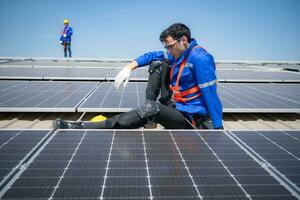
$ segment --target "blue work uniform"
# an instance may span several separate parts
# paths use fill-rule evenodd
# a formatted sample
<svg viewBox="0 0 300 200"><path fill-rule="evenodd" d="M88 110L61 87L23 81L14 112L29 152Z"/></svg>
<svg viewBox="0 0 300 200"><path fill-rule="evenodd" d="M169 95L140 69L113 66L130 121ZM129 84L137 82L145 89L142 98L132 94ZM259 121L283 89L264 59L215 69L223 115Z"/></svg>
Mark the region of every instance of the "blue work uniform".
<svg viewBox="0 0 300 200"><path fill-rule="evenodd" d="M200 47L195 48L197 45L196 39L192 39L189 48L176 60L170 53L166 53L162 51L158 51L148 52L134 60L138 63L138 67L142 67L148 65L153 61L157 60L164 61L168 61L171 67L174 66L174 68L171 80L171 85L175 86L180 66L180 65L184 60L187 56L187 61L185 65L184 69L180 78L180 90L184 91L195 86L196 84L200 88L202 95L196 98L186 102L176 102L176 109L191 116L192 115L197 114L203 116L208 116L211 118L214 128L218 128L222 127L222 105L220 100L217 94L217 79L215 71L216 69L214 60L213 56L209 54L206 50Z"/></svg>
<svg viewBox="0 0 300 200"><path fill-rule="evenodd" d="M66 43L71 43L71 37L73 33L73 31L71 27L69 26L65 26L62 32L60 39L61 42ZM66 34L66 37L64 37L64 34Z"/></svg>

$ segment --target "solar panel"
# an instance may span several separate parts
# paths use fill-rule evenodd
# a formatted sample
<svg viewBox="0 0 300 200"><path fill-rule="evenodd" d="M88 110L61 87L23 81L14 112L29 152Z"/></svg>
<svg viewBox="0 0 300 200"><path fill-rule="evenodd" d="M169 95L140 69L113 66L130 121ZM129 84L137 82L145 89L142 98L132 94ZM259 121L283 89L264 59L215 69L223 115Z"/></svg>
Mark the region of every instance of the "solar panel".
<svg viewBox="0 0 300 200"><path fill-rule="evenodd" d="M139 68L133 71L132 72L130 78L131 81L148 81L149 75L148 70L148 66L144 66L146 67ZM110 81L114 81L116 76L118 75L118 73L124 68L115 68L114 70L110 71L110 72L106 78L106 80Z"/></svg>
<svg viewBox="0 0 300 200"><path fill-rule="evenodd" d="M2 65L3 64L10 63L12 61L9 59L0 59L0 64Z"/></svg>
<svg viewBox="0 0 300 200"><path fill-rule="evenodd" d="M74 67L54 66L46 67L0 67L0 79L15 79L38 80L93 80L105 80L106 77L113 68L111 67L100 68L94 67L95 68L80 67L72 68Z"/></svg>
<svg viewBox="0 0 300 200"><path fill-rule="evenodd" d="M117 67L108 67L111 66L115 66L115 62L113 65L108 65L104 64L100 66L107 66L105 67L98 67L70 66L58 65L58 62L57 65L49 66L25 66L27 65L21 67L17 66L0 66L0 79L26 79L65 80L106 80L110 81L114 80L116 76L123 68ZM226 64L219 64L220 68L217 72L218 79L222 82L291 82L300 83L300 74L295 72L282 71L278 69L277 71L267 69L263 69L260 66L260 69L256 69L253 67L243 67L243 65L231 64L228 67ZM148 70L148 66L134 70L131 75L130 80L133 81L147 81L149 76ZM225 65L226 67L221 68Z"/></svg>
<svg viewBox="0 0 300 200"><path fill-rule="evenodd" d="M59 72L52 70L51 73L48 73L44 75L44 79L49 80L105 80L110 71L114 69L109 67L103 68L93 68L77 67L79 68L64 69L63 72Z"/></svg>
<svg viewBox="0 0 300 200"><path fill-rule="evenodd" d="M126 112L130 110L134 109L145 102L145 97L146 83L129 82L125 88L123 86L119 91L114 87L113 83L103 82L99 86L87 99L77 110L80 112Z"/></svg>
<svg viewBox="0 0 300 200"><path fill-rule="evenodd" d="M9 177L8 175L14 170L16 170L28 156L29 154L41 141L44 138L49 134L50 130L0 130L0 188Z"/></svg>
<svg viewBox="0 0 300 200"><path fill-rule="evenodd" d="M219 71L220 69L222 70L226 69L227 70L238 70L243 69L241 70L249 69L247 70L261 69L255 65L244 64L230 63L216 63L216 67Z"/></svg>
<svg viewBox="0 0 300 200"><path fill-rule="evenodd" d="M43 74L46 72L42 72L44 71L38 69L34 69L31 67L21 67L23 68L17 67L0 67L0 79L21 79L38 80L42 80L43 78Z"/></svg>
<svg viewBox="0 0 300 200"><path fill-rule="evenodd" d="M281 112L292 112L298 113L300 110L300 87L296 84L268 84L232 83L226 83L224 84L219 84L219 94L223 104L224 112L248 112L252 113Z"/></svg>
<svg viewBox="0 0 300 200"><path fill-rule="evenodd" d="M300 64L291 64L289 65L283 65L283 69L288 70L296 71L300 72Z"/></svg>
<svg viewBox="0 0 300 200"><path fill-rule="evenodd" d="M277 64L266 64L262 66L265 67L273 69L276 68L287 70L298 71L300 71L300 63L279 63Z"/></svg>
<svg viewBox="0 0 300 200"><path fill-rule="evenodd" d="M58 82L50 81L52 82L26 81L0 81L0 111L5 112L61 112L59 111L68 112L75 112L78 105L91 91L98 83L88 82Z"/></svg>
<svg viewBox="0 0 300 200"><path fill-rule="evenodd" d="M299 83L300 81L300 75L299 73L283 71L260 70L217 70L217 76L220 81L231 82L283 82L292 82Z"/></svg>
<svg viewBox="0 0 300 200"><path fill-rule="evenodd" d="M0 81L0 111L17 112L57 112L61 111L70 112L125 112L136 108L145 102L145 92L147 83L143 82L129 82L127 87L116 90L112 82L104 82L100 84L96 82L59 82L53 81L49 82L23 81ZM229 83L219 84L218 92L224 108L224 112L241 112L252 113L281 112L296 113L300 112L300 89L297 84L289 84Z"/></svg>
<svg viewBox="0 0 300 200"><path fill-rule="evenodd" d="M223 131L152 131L132 130L128 131L104 130L60 130L51 139L30 161L27 166L18 175L1 193L3 199L15 198L64 199L170 199L262 199L266 198L273 199L295 199L298 194L294 195L283 185L242 149Z"/></svg>
<svg viewBox="0 0 300 200"><path fill-rule="evenodd" d="M16 64L17 63L24 64L22 63L26 64L24 63L30 63L28 62L32 59L15 58L14 57L6 58L2 58L4 57L0 58L0 66L5 66L7 65L12 66Z"/></svg>
<svg viewBox="0 0 300 200"><path fill-rule="evenodd" d="M300 83L300 75L299 73L283 71L276 71L257 69L254 68L250 69L244 68L238 68L240 69L235 68L231 69L218 68L216 73L219 81L224 82L280 82L278 83L287 82L291 82ZM136 81L147 81L149 76L147 65L146 67L140 68L134 70L129 80ZM123 68L116 68L105 78L108 80L114 80L116 76Z"/></svg>
<svg viewBox="0 0 300 200"><path fill-rule="evenodd" d="M56 66L73 67L122 67L126 65L129 61L115 59L110 61L108 60L90 60L92 59L86 60L82 59L82 58L78 60L74 60L52 59L45 59L35 60L31 59L27 60L22 60L2 59L0 57L0 67L8 67L6 66L13 67L28 67L26 66L33 67L54 67Z"/></svg>
<svg viewBox="0 0 300 200"><path fill-rule="evenodd" d="M269 84L229 83L219 84L218 91L224 108L224 112L244 112L248 113L287 112L296 113L300 112L300 87L296 84ZM121 88L121 90L116 90L113 85L113 83L101 83L99 86L77 110L81 112L125 112L136 108L140 105L145 102L145 97L146 83L129 82L125 88Z"/></svg>
<svg viewBox="0 0 300 200"><path fill-rule="evenodd" d="M232 133L253 150L255 151L262 161L272 166L279 171L282 175L288 179L299 188L300 184L300 131L232 131Z"/></svg>

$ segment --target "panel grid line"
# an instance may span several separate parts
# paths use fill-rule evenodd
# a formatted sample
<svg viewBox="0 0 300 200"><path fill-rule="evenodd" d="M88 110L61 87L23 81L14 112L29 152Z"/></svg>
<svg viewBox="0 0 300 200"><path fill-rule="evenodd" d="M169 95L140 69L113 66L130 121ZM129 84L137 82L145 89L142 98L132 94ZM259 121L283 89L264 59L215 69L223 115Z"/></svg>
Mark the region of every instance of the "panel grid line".
<svg viewBox="0 0 300 200"><path fill-rule="evenodd" d="M64 130L48 131L46 136L20 167L13 177L0 192L0 197L7 199L23 199L41 198L50 200L59 199L85 199L92 198L100 200L113 199L146 199L150 200L159 199L264 199L300 199L298 186L293 181L298 179L298 167L288 168L298 164L296 160L270 141L275 143L298 156L298 142L286 134L299 138L297 132L286 130L287 134L276 130L256 131L243 130L239 131L209 130L153 130L95 130ZM22 151L22 144L24 148L36 140L36 135L32 134L26 136L27 130L12 130L1 140L7 141L17 133L21 131L20 135L10 143L16 142L17 151L4 149L3 155L14 157ZM278 170L290 170L286 175ZM274 160L274 167L269 163ZM280 168L275 168L278 163Z"/></svg>
<svg viewBox="0 0 300 200"><path fill-rule="evenodd" d="M201 134L197 131L196 132L197 134L203 141L212 152L213 154L222 165L225 169L230 175L237 184L245 194L247 198L252 200L251 196L250 196L240 183L238 181L227 167L219 157L216 153L211 147L204 139Z"/></svg>
<svg viewBox="0 0 300 200"><path fill-rule="evenodd" d="M193 184L193 186L195 189L197 193L199 198L202 200L203 198L203 196L201 195L199 190L194 180L192 175L191 174L189 169L185 161L179 148L170 130L169 133L173 141L174 145L175 145L180 157L181 157L181 159L185 167L185 169L186 169Z"/></svg>
<svg viewBox="0 0 300 200"><path fill-rule="evenodd" d="M250 99L252 102L255 102L268 106L271 104L269 103L268 103L265 101L261 99L253 97L250 93L241 93L243 94L239 93L237 94L241 96L242 94L244 98L245 96L249 102Z"/></svg>
<svg viewBox="0 0 300 200"><path fill-rule="evenodd" d="M100 84L101 86L101 82L98 83L90 90L88 94L84 96L84 97L79 103L75 105L76 110L77 112L78 107L80 107L83 103L84 105L85 100L86 102L88 98L89 97L94 94L97 89L99 86ZM83 117L84 113L83 113L82 117L80 119Z"/></svg>
<svg viewBox="0 0 300 200"><path fill-rule="evenodd" d="M112 137L112 139L110 149L107 162L104 178L103 183L101 187L102 187L101 194L99 198L101 200L105 199L104 198L103 195L104 197L104 191L106 186L105 186L107 178L108 170L109 170L110 158L112 154L111 154L114 142L115 134L115 129Z"/></svg>
<svg viewBox="0 0 300 200"><path fill-rule="evenodd" d="M43 94L47 94L48 92L52 90L56 87L58 86L56 86L52 84L53 85L49 85L52 87L50 87L44 91L39 93L36 95L25 100L26 101L19 102L21 103L14 105L17 106L21 105L33 99L43 95ZM36 91L36 89L34 90L32 90L32 92ZM46 101L48 99L47 97ZM50 94L50 96L49 99L51 96Z"/></svg>
<svg viewBox="0 0 300 200"><path fill-rule="evenodd" d="M287 131L282 131L282 133L290 137L299 142L300 142L300 140L292 135L286 132Z"/></svg>
<svg viewBox="0 0 300 200"><path fill-rule="evenodd" d="M70 99L71 96L73 96L73 94L78 93L76 92L80 91L80 89L84 88L85 85L83 85L81 86L75 90L70 94L67 96L63 98L65 99L63 99L54 106L55 107L57 107L67 100Z"/></svg>
<svg viewBox="0 0 300 200"><path fill-rule="evenodd" d="M0 149L3 147L15 138L19 135L20 135L22 131L21 130L14 135L14 136L9 139L4 143L0 146Z"/></svg>
<svg viewBox="0 0 300 200"><path fill-rule="evenodd" d="M283 147L272 140L266 136L262 134L258 131L257 132L258 134L266 139L276 146L290 155L299 161L300 159L300 158L287 150Z"/></svg>
<svg viewBox="0 0 300 200"><path fill-rule="evenodd" d="M0 103L1 104L8 102L15 99L19 99L18 98L23 96L27 94L21 93L21 94L16 96L12 98L10 98L6 101ZM41 85L36 87L34 90L29 90L32 92L40 89L41 88L45 87L44 86L42 83ZM32 85L28 86L28 88L32 87L30 86ZM18 93L18 89L17 91L14 93ZM23 91L24 91L24 89L20 90Z"/></svg>
<svg viewBox="0 0 300 200"><path fill-rule="evenodd" d="M144 135L144 131L142 131L142 139L144 152L145 160L147 174L148 186L150 195L149 199L152 200L153 198L152 191L151 187L152 188L150 177L148 162L147 153L146 148Z"/></svg>
<svg viewBox="0 0 300 200"><path fill-rule="evenodd" d="M290 192L297 198L300 199L299 192L299 188L294 184L285 176L282 174L265 159L259 154L255 151L249 146L248 146L246 142L245 142L233 133L232 131L228 131L228 132L226 135L230 138L239 146L251 157L258 163L273 177Z"/></svg>
<svg viewBox="0 0 300 200"><path fill-rule="evenodd" d="M64 175L68 169L69 167L69 166L73 160L74 156L75 156L77 151L78 151L79 147L81 144L87 133L87 129L84 134L78 144L73 154L72 155L71 159L69 160L67 165L64 170L64 171L55 187L54 188L54 189L50 197L49 196L49 200L52 200L54 195L57 190L58 187L59 189L59 186L64 176Z"/></svg>
<svg viewBox="0 0 300 200"><path fill-rule="evenodd" d="M245 87L247 87L251 89L253 89L262 93L265 93L278 98L284 100L285 100L298 104L300 104L299 102L286 98L283 97L273 93L267 91L263 91L260 89L250 86L245 85Z"/></svg>
<svg viewBox="0 0 300 200"><path fill-rule="evenodd" d="M119 108L121 107L123 99L125 88L125 86L124 86L122 91L121 98L120 96Z"/></svg>
<svg viewBox="0 0 300 200"><path fill-rule="evenodd" d="M20 170L14 176L9 183L6 184L5 187L0 190L0 200L3 196L7 191L7 190L11 188L12 184L14 184L14 183L27 168L28 165L33 162L33 161L45 147L49 142L55 135L56 134L52 134L51 136L52 131L49 131L45 137L42 140L46 139L45 143L40 143L43 141L40 141L38 145L41 144L41 145L37 150L29 159L29 160L22 164ZM48 137L49 134L49 139Z"/></svg>
<svg viewBox="0 0 300 200"><path fill-rule="evenodd" d="M250 107L251 105L254 109L255 105L250 103L249 101L245 100L244 100L241 98L236 96L231 93L227 93L225 94L233 98L234 99L235 99L249 105ZM240 107L238 105L231 103L232 104L237 108ZM239 95L241 95L240 93Z"/></svg>
<svg viewBox="0 0 300 200"><path fill-rule="evenodd" d="M113 84L111 84L109 89L104 97L102 100L102 102L99 104L98 108L102 107L108 95L108 96L112 88ZM97 89L99 89L99 87ZM101 86L100 86L101 87Z"/></svg>

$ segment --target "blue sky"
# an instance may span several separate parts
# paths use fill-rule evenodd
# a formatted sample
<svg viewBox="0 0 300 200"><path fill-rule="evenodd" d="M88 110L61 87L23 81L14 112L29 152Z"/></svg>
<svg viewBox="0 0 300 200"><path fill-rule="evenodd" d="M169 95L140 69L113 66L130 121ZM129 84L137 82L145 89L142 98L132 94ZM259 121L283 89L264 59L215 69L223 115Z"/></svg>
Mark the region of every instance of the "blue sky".
<svg viewBox="0 0 300 200"><path fill-rule="evenodd" d="M134 58L145 52L156 50L162 50L162 45L159 40L160 32L173 23L178 22L184 23L190 27L193 37L197 39L198 43L212 53L216 60L300 60L300 0L179 0L76 0L0 0L0 56L59 57L63 56L62 48L59 44L59 38L63 25L63 19L68 17L71 26L74 30L74 34L72 46L74 57L108 58Z"/></svg>

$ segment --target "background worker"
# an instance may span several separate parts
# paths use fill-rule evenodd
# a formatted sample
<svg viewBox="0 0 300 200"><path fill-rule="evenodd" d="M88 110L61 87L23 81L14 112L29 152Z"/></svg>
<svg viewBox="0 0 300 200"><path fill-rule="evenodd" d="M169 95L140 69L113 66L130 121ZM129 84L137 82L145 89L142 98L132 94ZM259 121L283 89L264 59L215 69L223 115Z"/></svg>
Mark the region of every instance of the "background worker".
<svg viewBox="0 0 300 200"><path fill-rule="evenodd" d="M61 34L60 40L60 44L63 45L64 51L64 57L67 57L67 53L68 51L69 57L72 57L71 46L71 37L73 33L73 31L71 27L69 25L69 21L70 20L66 19L64 21L64 28Z"/></svg>
<svg viewBox="0 0 300 200"><path fill-rule="evenodd" d="M149 70L150 74L146 92L146 103L141 106L136 110L114 116L101 122L75 122L60 120L62 119L55 120L53 124L54 128L81 128L85 129L134 128L138 128L145 125L150 120L160 124L169 129L180 129L189 128L191 123L195 128L199 127L197 123L201 122L209 116L212 121L214 128L218 129L223 128L222 123L222 106L217 93L217 82L215 72L215 63L213 57L205 50L197 45L196 40L192 38L188 27L180 23L175 23L162 32L160 36L160 41L163 42L167 52L160 51L150 52L139 57L126 66L115 78L115 85L118 89L123 82L125 87L129 80L131 71L137 68L151 64ZM160 103L156 101L159 92L161 92Z"/></svg>

